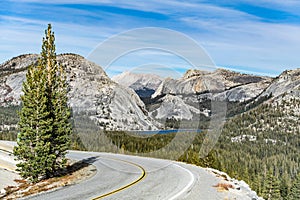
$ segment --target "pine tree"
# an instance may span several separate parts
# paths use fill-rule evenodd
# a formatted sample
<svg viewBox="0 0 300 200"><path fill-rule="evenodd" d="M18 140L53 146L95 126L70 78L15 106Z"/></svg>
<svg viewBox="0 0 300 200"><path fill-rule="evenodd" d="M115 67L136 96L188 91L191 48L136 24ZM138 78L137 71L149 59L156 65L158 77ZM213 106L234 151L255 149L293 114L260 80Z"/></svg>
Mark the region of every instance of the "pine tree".
<svg viewBox="0 0 300 200"><path fill-rule="evenodd" d="M259 196L261 196L262 192L262 177L259 175L255 175L253 179L252 185L251 188L256 191Z"/></svg>
<svg viewBox="0 0 300 200"><path fill-rule="evenodd" d="M288 193L290 186L289 187L289 182L291 182L290 179L289 175L286 173L285 173L281 175L280 187L280 191L281 195L283 198L283 200L287 200L288 198Z"/></svg>
<svg viewBox="0 0 300 200"><path fill-rule="evenodd" d="M280 184L277 178L274 176L272 171L269 171L267 174L266 179L264 183L263 196L264 199L269 200L281 200L282 198L281 196L279 186L280 188Z"/></svg>
<svg viewBox="0 0 300 200"><path fill-rule="evenodd" d="M18 135L18 145L14 149L14 154L21 162L17 165L22 177L27 178L34 182L38 181L41 178L48 178L54 176L61 168L65 167L66 161L65 157L66 151L69 147L70 143L69 137L72 131L70 121L70 111L67 102L67 91L66 76L63 67L57 64L56 60L55 45L54 43L55 39L54 34L51 29L51 25L49 23L48 28L45 32L46 37L43 39L42 52L37 64L30 66L26 75L26 80L23 84L23 95L21 96L22 104L22 108L19 114L20 119L19 124L20 133Z"/></svg>
<svg viewBox="0 0 300 200"><path fill-rule="evenodd" d="M294 181L294 182L292 186L289 194L288 197L289 200L296 200L300 199L300 173L299 173Z"/></svg>

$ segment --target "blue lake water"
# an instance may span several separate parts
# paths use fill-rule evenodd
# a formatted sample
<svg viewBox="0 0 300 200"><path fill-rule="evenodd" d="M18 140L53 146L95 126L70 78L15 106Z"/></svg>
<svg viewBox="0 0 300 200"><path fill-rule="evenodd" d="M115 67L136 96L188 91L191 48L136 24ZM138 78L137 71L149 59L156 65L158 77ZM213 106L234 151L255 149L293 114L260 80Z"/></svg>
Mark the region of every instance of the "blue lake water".
<svg viewBox="0 0 300 200"><path fill-rule="evenodd" d="M203 130L200 129L172 129L168 130L155 130L139 131L132 131L132 132L140 134L162 134L177 133L187 132L191 133L189 132L199 133Z"/></svg>

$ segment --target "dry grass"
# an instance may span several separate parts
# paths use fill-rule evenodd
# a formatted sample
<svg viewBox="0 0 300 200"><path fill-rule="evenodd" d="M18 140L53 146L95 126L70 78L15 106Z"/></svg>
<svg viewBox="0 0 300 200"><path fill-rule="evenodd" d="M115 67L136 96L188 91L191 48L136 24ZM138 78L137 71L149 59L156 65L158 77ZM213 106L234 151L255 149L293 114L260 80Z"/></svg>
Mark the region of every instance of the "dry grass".
<svg viewBox="0 0 300 200"><path fill-rule="evenodd" d="M25 180L16 180L14 181L18 183L18 186L9 186L5 188L6 192L6 195L1 198L8 200L10 200L27 196L50 190L69 185L77 183L88 178L89 178L95 174L96 170L96 169L93 165L83 162L75 162L77 163L69 164L69 165L66 170L60 173L60 177L56 177L40 181L40 182L34 184L29 182Z"/></svg>
<svg viewBox="0 0 300 200"><path fill-rule="evenodd" d="M234 186L232 184L228 183L219 183L213 187L216 187L218 191L228 191L230 189L234 189Z"/></svg>

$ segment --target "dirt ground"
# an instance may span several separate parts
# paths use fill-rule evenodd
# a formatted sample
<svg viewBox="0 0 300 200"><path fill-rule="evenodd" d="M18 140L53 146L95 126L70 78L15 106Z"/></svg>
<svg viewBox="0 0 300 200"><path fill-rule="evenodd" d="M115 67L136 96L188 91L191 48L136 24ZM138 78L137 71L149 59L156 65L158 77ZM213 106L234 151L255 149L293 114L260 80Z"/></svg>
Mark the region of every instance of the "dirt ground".
<svg viewBox="0 0 300 200"><path fill-rule="evenodd" d="M0 191L4 192L3 191L3 189L8 186L16 186L17 184L17 183L13 181L16 179L20 179L20 177L17 173L0 168ZM1 193L0 195L1 197Z"/></svg>

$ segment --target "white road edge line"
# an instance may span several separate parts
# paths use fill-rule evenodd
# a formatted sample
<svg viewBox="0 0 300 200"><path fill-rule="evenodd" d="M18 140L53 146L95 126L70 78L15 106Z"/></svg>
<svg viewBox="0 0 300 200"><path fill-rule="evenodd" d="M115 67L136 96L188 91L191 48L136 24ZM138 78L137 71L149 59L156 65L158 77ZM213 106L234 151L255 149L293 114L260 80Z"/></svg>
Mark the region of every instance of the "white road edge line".
<svg viewBox="0 0 300 200"><path fill-rule="evenodd" d="M190 189L190 188L193 184L195 180L195 178L192 172L189 170L177 164L173 164L176 166L184 170L190 175L191 179L189 183L179 192L173 196L167 199L169 200L173 200L179 197L189 189Z"/></svg>

